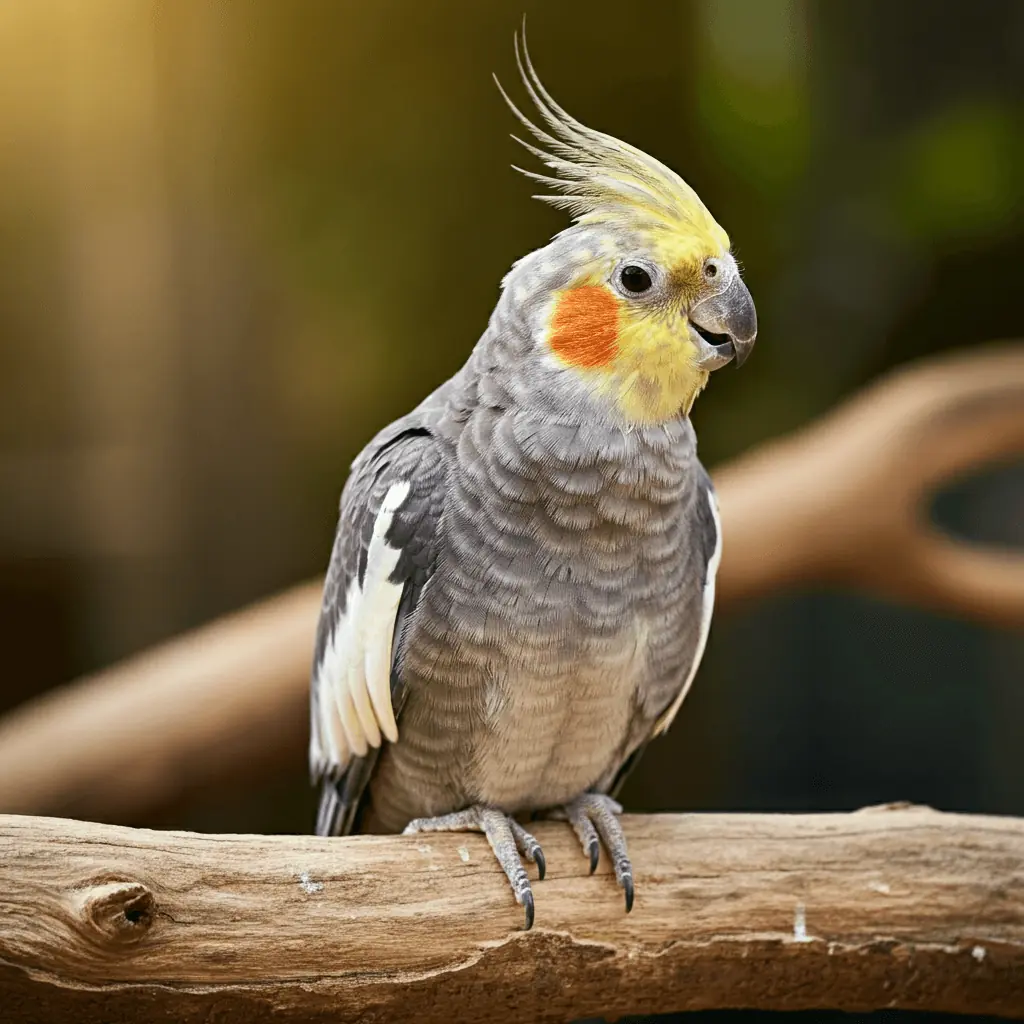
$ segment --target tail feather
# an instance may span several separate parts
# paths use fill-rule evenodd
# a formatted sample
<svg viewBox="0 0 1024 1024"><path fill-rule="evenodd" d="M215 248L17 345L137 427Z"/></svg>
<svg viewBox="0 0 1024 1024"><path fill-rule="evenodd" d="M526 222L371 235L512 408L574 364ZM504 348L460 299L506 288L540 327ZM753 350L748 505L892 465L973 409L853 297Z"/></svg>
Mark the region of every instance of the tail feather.
<svg viewBox="0 0 1024 1024"><path fill-rule="evenodd" d="M341 828L345 814L345 806L337 783L331 780L325 780L322 785L315 832L320 836L335 836L343 834Z"/></svg>
<svg viewBox="0 0 1024 1024"><path fill-rule="evenodd" d="M323 778L315 834L323 836L338 836L351 834L356 830L362 807L368 801L367 785L380 751L372 748L366 757L353 759L344 774L339 779Z"/></svg>

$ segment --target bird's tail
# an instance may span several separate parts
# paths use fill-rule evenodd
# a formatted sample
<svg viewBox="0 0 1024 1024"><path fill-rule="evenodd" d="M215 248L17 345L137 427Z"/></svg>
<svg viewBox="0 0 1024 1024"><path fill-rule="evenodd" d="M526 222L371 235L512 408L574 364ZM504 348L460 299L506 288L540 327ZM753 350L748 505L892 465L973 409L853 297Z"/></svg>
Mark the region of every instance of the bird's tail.
<svg viewBox="0 0 1024 1024"><path fill-rule="evenodd" d="M326 777L322 780L319 806L316 825L316 834L323 836L338 836L351 834L357 827L363 806L367 801L367 784L380 751L372 749L366 757L354 759L340 778L334 779Z"/></svg>
<svg viewBox="0 0 1024 1024"><path fill-rule="evenodd" d="M315 831L318 836L337 836L343 834L344 820L347 808L340 791L340 783L330 779L325 779L322 784L320 799Z"/></svg>

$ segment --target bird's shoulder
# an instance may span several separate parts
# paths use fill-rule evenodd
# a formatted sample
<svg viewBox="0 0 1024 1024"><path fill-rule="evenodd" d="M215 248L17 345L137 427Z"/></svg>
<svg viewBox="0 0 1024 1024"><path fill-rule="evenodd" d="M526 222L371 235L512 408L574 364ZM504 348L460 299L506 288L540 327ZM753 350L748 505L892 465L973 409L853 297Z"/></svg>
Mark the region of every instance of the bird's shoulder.
<svg viewBox="0 0 1024 1024"><path fill-rule="evenodd" d="M393 514L391 530L403 540L416 541L409 524L429 525L423 519L443 493L442 482L447 474L451 451L444 437L443 424L447 414L447 401L454 382L449 380L412 410L379 430L354 459L341 493L335 550L329 571L341 570L345 576L365 571L365 558L375 521L389 493L396 497L395 487L407 492Z"/></svg>

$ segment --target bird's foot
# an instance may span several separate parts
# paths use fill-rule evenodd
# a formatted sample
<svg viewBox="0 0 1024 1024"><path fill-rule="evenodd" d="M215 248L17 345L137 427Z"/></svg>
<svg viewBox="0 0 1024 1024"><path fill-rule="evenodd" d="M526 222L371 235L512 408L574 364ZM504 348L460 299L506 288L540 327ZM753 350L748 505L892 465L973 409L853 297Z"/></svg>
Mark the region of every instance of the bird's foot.
<svg viewBox="0 0 1024 1024"><path fill-rule="evenodd" d="M559 817L564 816L568 820L580 841L584 852L589 857L591 874L595 871L599 861L599 849L602 842L611 857L617 882L624 889L627 914L632 909L634 898L634 887L632 867L628 856L626 840L618 817L624 808L608 795L587 792L581 795L560 809Z"/></svg>
<svg viewBox="0 0 1024 1024"><path fill-rule="evenodd" d="M525 909L525 931L532 927L534 919L534 899L529 880L521 860L521 856L537 865L539 880L545 877L546 865L543 852L537 840L512 818L496 808L484 806L474 806L461 811L436 817L415 819L406 826L403 834L434 832L483 831L510 883L516 900Z"/></svg>

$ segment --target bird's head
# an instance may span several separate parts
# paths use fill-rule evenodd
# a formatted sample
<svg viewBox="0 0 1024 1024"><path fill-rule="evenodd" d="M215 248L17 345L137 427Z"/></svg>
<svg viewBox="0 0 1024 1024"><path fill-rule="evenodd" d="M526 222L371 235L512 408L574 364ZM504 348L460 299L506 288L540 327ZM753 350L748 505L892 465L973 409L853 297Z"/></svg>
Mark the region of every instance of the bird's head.
<svg viewBox="0 0 1024 1024"><path fill-rule="evenodd" d="M609 396L624 418L633 423L658 423L687 413L712 372L732 361L742 365L754 344L757 328L755 307L730 248L730 240L693 190L674 171L631 145L580 124L553 101L537 77L524 46L521 53L517 39L516 51L523 80L544 127L533 124L502 91L509 106L540 145L516 139L552 171L548 175L515 168L554 191L539 198L572 213L573 225L518 265L508 280L535 314L532 325L538 346L551 363L581 379L593 390Z"/></svg>

